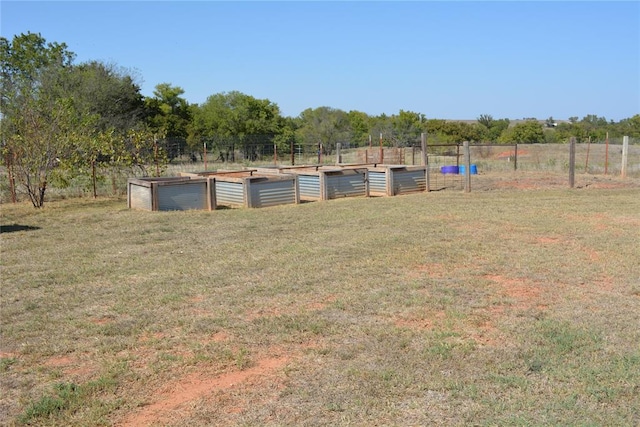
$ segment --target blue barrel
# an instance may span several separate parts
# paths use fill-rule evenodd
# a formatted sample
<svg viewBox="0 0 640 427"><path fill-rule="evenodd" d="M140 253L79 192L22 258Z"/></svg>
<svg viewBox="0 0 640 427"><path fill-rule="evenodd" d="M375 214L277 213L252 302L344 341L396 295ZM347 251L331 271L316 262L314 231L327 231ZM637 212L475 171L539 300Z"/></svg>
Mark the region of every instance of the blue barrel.
<svg viewBox="0 0 640 427"><path fill-rule="evenodd" d="M470 167L470 174L472 175L476 175L478 174L477 167L475 164L471 164ZM467 174L466 173L466 169L465 165L460 165L459 168L459 173L463 175Z"/></svg>
<svg viewBox="0 0 640 427"><path fill-rule="evenodd" d="M466 166L464 165L460 165L459 168L459 174L464 175L466 174Z"/></svg>
<svg viewBox="0 0 640 427"><path fill-rule="evenodd" d="M441 173L444 174L457 174L459 173L459 169L458 166L442 166L441 169Z"/></svg>

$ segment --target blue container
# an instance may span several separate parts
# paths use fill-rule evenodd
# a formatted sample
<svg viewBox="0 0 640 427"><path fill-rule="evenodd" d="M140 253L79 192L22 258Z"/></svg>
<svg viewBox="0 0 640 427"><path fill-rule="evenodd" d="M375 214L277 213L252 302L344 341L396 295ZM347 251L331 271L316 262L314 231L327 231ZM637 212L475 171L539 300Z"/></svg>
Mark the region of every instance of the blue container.
<svg viewBox="0 0 640 427"><path fill-rule="evenodd" d="M470 171L471 175L476 175L478 174L477 170L477 166L475 164L471 164L473 165L470 165ZM466 173L466 169L465 165L460 165L459 168L459 173L463 175L467 174Z"/></svg>
<svg viewBox="0 0 640 427"><path fill-rule="evenodd" d="M459 172L459 167L457 166L442 166L441 169L441 173L444 174L458 174Z"/></svg>

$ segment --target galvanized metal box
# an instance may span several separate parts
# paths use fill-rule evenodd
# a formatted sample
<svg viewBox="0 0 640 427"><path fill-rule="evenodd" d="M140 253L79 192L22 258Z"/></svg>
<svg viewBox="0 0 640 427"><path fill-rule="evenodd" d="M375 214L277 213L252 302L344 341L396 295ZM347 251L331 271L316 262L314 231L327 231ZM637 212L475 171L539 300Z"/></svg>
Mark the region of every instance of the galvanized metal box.
<svg viewBox="0 0 640 427"><path fill-rule="evenodd" d="M346 197L369 196L368 173L367 169L359 167L346 168L323 166L291 166L293 167L263 168L257 170L263 173L293 175L297 176L300 193L300 199L306 201L327 200Z"/></svg>
<svg viewBox="0 0 640 427"><path fill-rule="evenodd" d="M196 177L203 177L209 180L211 186L215 188L217 205L252 208L267 207L285 204L296 204L300 201L297 177L289 175L262 174L253 169L233 171L203 172L192 174L181 174Z"/></svg>
<svg viewBox="0 0 640 427"><path fill-rule="evenodd" d="M374 165L372 166L367 166L369 178L369 186L370 194L378 196L392 196L416 192L426 191L426 166L388 165Z"/></svg>
<svg viewBox="0 0 640 427"><path fill-rule="evenodd" d="M127 204L130 209L139 209L153 211L188 210L194 209L207 210L212 210L216 208L215 193L215 188L211 187L206 179L202 178L178 177L167 177L165 178L132 178L128 180L127 191Z"/></svg>

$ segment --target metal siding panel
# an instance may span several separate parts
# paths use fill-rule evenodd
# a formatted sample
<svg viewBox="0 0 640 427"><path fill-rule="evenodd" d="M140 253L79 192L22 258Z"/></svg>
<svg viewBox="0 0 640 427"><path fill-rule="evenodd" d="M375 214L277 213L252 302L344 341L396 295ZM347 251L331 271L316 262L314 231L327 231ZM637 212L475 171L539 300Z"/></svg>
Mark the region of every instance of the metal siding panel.
<svg viewBox="0 0 640 427"><path fill-rule="evenodd" d="M320 179L319 175L298 175L300 196L303 199L320 199Z"/></svg>
<svg viewBox="0 0 640 427"><path fill-rule="evenodd" d="M206 182L198 182L196 183L169 185L158 185L158 210L163 211L176 210L207 209L207 193Z"/></svg>
<svg viewBox="0 0 640 427"><path fill-rule="evenodd" d="M394 173L394 195L411 192L426 191L426 178L424 170L409 171L403 170L391 172Z"/></svg>
<svg viewBox="0 0 640 427"><path fill-rule="evenodd" d="M363 196L366 195L366 189L364 179L364 174L360 173L343 175L342 174L328 175L326 177L326 181L328 197L330 199L334 199L340 197Z"/></svg>
<svg viewBox="0 0 640 427"><path fill-rule="evenodd" d="M285 180L283 181L251 182L250 189L253 207L266 207L287 204L291 204L295 203L295 180Z"/></svg>
<svg viewBox="0 0 640 427"><path fill-rule="evenodd" d="M142 209L152 211L152 201L151 188L146 186L142 186L131 183L129 186L130 192L130 203L132 209Z"/></svg>
<svg viewBox="0 0 640 427"><path fill-rule="evenodd" d="M217 204L226 205L245 206L244 188L244 184L240 182L228 182L217 180L215 181L216 197Z"/></svg>
<svg viewBox="0 0 640 427"><path fill-rule="evenodd" d="M368 175L370 192L375 193L386 194L386 190L387 172L369 171Z"/></svg>

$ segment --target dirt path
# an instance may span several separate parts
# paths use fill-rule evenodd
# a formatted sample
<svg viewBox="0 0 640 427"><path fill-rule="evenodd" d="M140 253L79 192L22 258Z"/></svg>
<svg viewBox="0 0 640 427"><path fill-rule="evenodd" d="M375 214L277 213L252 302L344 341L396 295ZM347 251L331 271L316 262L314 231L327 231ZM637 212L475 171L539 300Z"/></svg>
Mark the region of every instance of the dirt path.
<svg viewBox="0 0 640 427"><path fill-rule="evenodd" d="M122 426L137 427L158 425L162 420L166 420L173 411L179 410L191 403L218 391L234 388L254 377L269 377L275 375L277 371L287 363L289 358L285 356L276 358L265 358L258 361L253 367L240 371L233 371L209 379L202 373L191 373L159 390L156 396L150 397L152 403L129 415L117 425Z"/></svg>

